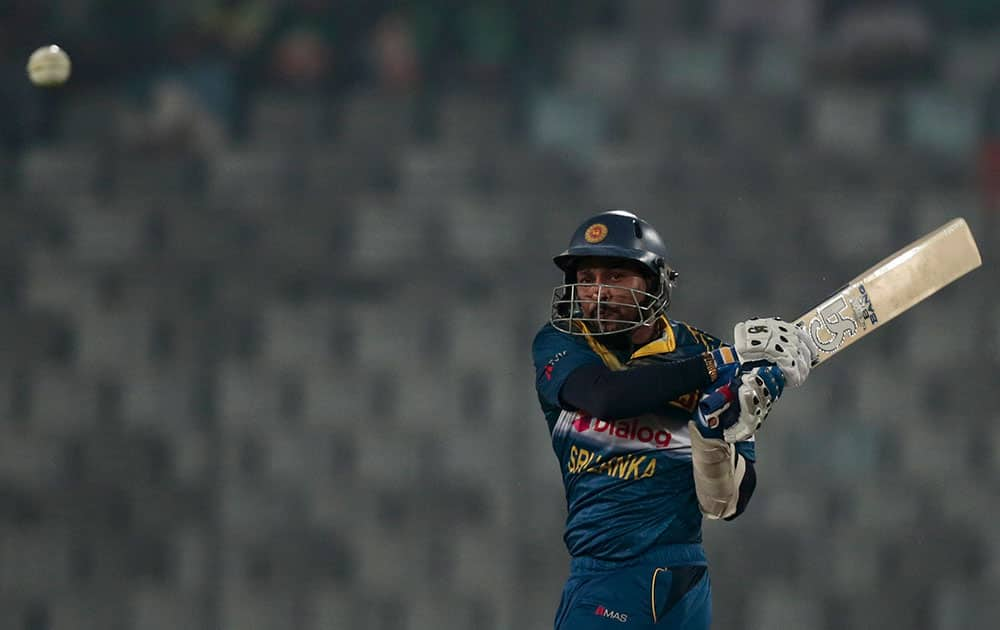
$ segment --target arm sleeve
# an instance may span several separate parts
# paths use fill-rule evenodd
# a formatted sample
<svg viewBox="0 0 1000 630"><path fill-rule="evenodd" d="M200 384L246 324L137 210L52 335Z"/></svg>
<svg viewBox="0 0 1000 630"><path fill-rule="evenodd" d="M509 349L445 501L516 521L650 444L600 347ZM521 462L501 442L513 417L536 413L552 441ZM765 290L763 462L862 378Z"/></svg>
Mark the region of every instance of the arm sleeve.
<svg viewBox="0 0 1000 630"><path fill-rule="evenodd" d="M680 396L709 385L710 379L703 360L700 356L677 361L641 366L621 371L613 371L601 364L588 364L577 367L567 376L559 393L560 407L583 410L596 417L611 420L631 417L660 409Z"/></svg>

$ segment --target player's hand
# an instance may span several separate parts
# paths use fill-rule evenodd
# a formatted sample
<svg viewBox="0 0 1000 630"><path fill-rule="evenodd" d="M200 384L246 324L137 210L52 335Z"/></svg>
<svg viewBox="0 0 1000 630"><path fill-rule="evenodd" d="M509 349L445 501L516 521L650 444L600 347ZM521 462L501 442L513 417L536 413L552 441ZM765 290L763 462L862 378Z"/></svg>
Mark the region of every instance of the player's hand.
<svg viewBox="0 0 1000 630"><path fill-rule="evenodd" d="M759 361L766 361L779 365L789 387L798 387L805 381L818 357L819 349L807 331L778 318L754 318L738 323L734 328L735 348L742 362L753 364Z"/></svg>
<svg viewBox="0 0 1000 630"><path fill-rule="evenodd" d="M783 392L785 381L781 369L773 365L751 368L745 373L738 370L718 379L700 399L696 415L696 424L702 436L707 438L724 439L729 443L748 439L758 430L769 413L773 403Z"/></svg>
<svg viewBox="0 0 1000 630"><path fill-rule="evenodd" d="M782 371L778 366L769 366L753 368L750 372L741 375L737 396L739 403L739 412L735 422L724 429L723 434L725 441L732 443L749 439L759 430L770 412L772 405L782 394L785 384L785 378Z"/></svg>

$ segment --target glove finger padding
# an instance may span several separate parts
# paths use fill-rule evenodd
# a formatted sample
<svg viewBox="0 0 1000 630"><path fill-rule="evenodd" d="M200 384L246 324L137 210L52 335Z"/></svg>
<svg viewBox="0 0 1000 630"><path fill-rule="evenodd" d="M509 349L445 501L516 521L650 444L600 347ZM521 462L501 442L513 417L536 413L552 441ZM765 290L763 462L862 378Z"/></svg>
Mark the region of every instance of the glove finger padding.
<svg viewBox="0 0 1000 630"><path fill-rule="evenodd" d="M738 416L732 424L724 429L723 434L725 440L731 443L746 440L753 436L760 428L770 412L773 404L783 392L785 380L781 369L775 366L768 366L753 369L740 377L740 383L736 397L739 403Z"/></svg>
<svg viewBox="0 0 1000 630"><path fill-rule="evenodd" d="M809 364L810 368L815 366L818 363L820 350L817 344L809 332L800 326L795 326L794 330L798 337L802 348L808 353Z"/></svg>
<svg viewBox="0 0 1000 630"><path fill-rule="evenodd" d="M736 324L734 328L735 348L742 362L749 363L764 361L776 364L782 369L789 387L798 387L805 381L818 354L818 349L808 334L794 325L783 321L779 318L756 318Z"/></svg>
<svg viewBox="0 0 1000 630"><path fill-rule="evenodd" d="M711 352L717 368L717 378L700 398L695 418L702 434L706 437L721 439L723 430L736 422L739 409L736 399L737 391L741 383L739 379L742 370L737 356L730 346L723 346Z"/></svg>
<svg viewBox="0 0 1000 630"><path fill-rule="evenodd" d="M739 412L739 405L734 405L740 381L734 377L731 382L727 382L703 395L697 408L696 419L699 430L703 436L718 439L723 438L723 430L733 425L737 420Z"/></svg>

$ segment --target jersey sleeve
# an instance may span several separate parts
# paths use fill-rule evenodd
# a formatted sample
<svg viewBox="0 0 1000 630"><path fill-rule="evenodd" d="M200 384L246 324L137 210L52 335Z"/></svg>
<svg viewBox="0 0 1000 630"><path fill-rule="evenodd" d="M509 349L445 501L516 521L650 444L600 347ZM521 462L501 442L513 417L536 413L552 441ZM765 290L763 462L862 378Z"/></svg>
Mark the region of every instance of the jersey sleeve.
<svg viewBox="0 0 1000 630"><path fill-rule="evenodd" d="M736 448L737 452L751 462L756 462L755 451L755 442L752 440L748 441L736 442Z"/></svg>
<svg viewBox="0 0 1000 630"><path fill-rule="evenodd" d="M533 360L536 373L536 389L540 398L554 407L562 407L559 395L567 377L578 367L589 364L604 365L599 356L574 338L547 325L535 337L532 347Z"/></svg>

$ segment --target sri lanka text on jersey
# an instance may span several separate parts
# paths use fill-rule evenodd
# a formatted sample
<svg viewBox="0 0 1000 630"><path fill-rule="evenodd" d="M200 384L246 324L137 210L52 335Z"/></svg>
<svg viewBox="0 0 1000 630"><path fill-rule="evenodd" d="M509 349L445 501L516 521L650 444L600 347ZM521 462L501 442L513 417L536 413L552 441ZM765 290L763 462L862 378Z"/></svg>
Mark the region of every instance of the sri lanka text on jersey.
<svg viewBox="0 0 1000 630"><path fill-rule="evenodd" d="M643 455L638 455L629 453L604 460L602 456L586 449L572 445L566 470L571 473L586 473L603 474L625 480L647 478L655 475L656 465L656 459Z"/></svg>

